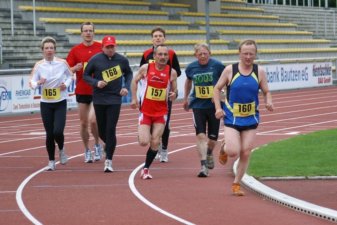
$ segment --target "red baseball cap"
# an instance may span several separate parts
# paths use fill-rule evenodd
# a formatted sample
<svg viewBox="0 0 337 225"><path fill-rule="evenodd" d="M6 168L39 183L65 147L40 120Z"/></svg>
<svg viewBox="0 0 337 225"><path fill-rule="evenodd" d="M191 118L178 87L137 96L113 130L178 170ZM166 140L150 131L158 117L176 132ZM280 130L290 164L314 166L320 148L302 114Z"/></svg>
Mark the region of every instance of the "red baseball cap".
<svg viewBox="0 0 337 225"><path fill-rule="evenodd" d="M114 46L118 45L116 43L115 37L113 36L105 36L102 40L102 46L105 47L112 45Z"/></svg>

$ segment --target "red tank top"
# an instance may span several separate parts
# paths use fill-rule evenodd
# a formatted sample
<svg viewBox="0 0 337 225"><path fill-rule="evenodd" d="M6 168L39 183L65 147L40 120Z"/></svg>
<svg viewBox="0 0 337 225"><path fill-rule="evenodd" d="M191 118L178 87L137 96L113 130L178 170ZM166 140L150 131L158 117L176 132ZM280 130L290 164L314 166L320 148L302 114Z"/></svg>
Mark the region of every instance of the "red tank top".
<svg viewBox="0 0 337 225"><path fill-rule="evenodd" d="M155 63L149 63L148 66L147 76L144 79L143 86L141 93L141 107L140 111L146 115L155 117L160 116L166 115L168 111L167 103L168 93L170 89L170 77L171 67L167 64L164 69L160 71L155 68Z"/></svg>

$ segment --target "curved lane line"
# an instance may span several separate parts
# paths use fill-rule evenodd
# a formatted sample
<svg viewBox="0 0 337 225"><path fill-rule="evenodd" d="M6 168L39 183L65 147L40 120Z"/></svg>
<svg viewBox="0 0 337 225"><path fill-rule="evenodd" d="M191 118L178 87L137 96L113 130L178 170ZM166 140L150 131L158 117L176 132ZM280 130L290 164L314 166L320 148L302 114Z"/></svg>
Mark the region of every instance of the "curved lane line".
<svg viewBox="0 0 337 225"><path fill-rule="evenodd" d="M16 200L20 210L33 224L37 225L41 225L43 224L39 221L33 216L31 214L27 209L24 204L22 198L22 193L25 186L33 177L42 172L47 168L42 168L29 176L21 183L16 192Z"/></svg>
<svg viewBox="0 0 337 225"><path fill-rule="evenodd" d="M22 199L22 193L24 188L29 181L34 177L40 173L45 171L47 167L45 167L33 173L26 178L19 186L16 192L16 201L21 211L27 218L29 220L34 224L37 225L42 225L42 223L35 218L29 211L26 207ZM135 144L137 143L138 145L138 142L132 142L130 143L122 144L115 147L118 147ZM76 155L68 158L69 160L78 157L83 156L83 153ZM59 164L59 160L58 162L55 164Z"/></svg>
<svg viewBox="0 0 337 225"><path fill-rule="evenodd" d="M144 166L144 163L143 163L133 170L129 177L129 186L133 194L141 201L145 204L153 209L158 212L179 222L183 224L190 225L195 225L195 224L179 217L172 214L160 208L148 200L142 195L140 193L135 186L134 180L136 175L140 169ZM193 145L191 146L190 146L178 149L170 152L169 154L171 154L188 149L196 146L197 145Z"/></svg>
<svg viewBox="0 0 337 225"><path fill-rule="evenodd" d="M48 168L46 167L43 168L33 173L26 178L19 186L16 192L16 200L20 210L27 218L29 220L34 224L37 225L42 225L42 223L35 218L28 210L25 205L22 199L22 193L24 188L29 181L34 177L40 173L45 171ZM83 156L83 153L76 155L68 158L69 160L76 157ZM59 164L59 162L55 163L58 164Z"/></svg>
<svg viewBox="0 0 337 225"><path fill-rule="evenodd" d="M245 173L242 179L242 183L247 187L262 196L272 201L287 207L303 213L318 217L319 218L331 221L332 222L337 222L337 211L332 209L320 206L285 194L280 192L265 185L260 182L253 177ZM237 167L239 160L238 158L233 165L233 169L235 176L237 172ZM253 151L258 149L256 147Z"/></svg>

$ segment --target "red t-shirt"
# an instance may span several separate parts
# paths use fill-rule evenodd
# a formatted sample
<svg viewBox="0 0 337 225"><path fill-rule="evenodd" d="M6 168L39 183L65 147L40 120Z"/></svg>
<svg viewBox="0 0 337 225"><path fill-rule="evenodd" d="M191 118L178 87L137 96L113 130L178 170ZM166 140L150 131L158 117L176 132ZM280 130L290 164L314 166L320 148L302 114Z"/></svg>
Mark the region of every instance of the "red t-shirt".
<svg viewBox="0 0 337 225"><path fill-rule="evenodd" d="M155 68L155 63L148 63L148 69L146 77L142 80L141 100L141 106L140 111L146 115L155 117L160 116L166 115L168 111L167 103L168 93L170 89L170 76L171 68L168 64L163 70L160 71Z"/></svg>
<svg viewBox="0 0 337 225"><path fill-rule="evenodd" d="M83 72L87 63L92 56L102 51L102 47L101 43L97 42L94 42L91 46L87 46L82 43L72 48L69 53L66 60L68 63L70 67L72 67L81 62L83 65L83 69L78 71L76 71L76 85L75 94L86 95L92 95L92 87L83 80Z"/></svg>

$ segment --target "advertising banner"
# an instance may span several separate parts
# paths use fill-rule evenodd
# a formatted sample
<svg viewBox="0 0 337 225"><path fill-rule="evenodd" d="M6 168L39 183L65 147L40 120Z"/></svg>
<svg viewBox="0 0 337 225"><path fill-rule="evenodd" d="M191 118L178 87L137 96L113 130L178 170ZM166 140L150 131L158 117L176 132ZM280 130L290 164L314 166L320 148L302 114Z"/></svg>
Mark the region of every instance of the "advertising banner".
<svg viewBox="0 0 337 225"><path fill-rule="evenodd" d="M321 63L306 63L290 64L268 65L264 66L266 72L268 83L270 90L280 90L312 87L325 86L332 85L332 62L323 62Z"/></svg>

